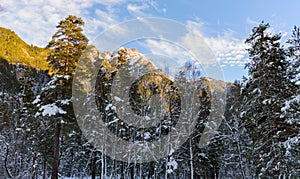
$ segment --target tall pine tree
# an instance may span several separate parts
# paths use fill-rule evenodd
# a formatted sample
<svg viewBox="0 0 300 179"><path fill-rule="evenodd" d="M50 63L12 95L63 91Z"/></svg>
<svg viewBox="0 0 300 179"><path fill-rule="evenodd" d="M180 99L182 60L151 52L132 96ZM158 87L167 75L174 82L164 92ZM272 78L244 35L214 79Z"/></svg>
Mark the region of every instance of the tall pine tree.
<svg viewBox="0 0 300 179"><path fill-rule="evenodd" d="M52 36L52 40L48 44L47 48L52 49L52 52L47 59L52 70L59 74L70 75L74 73L76 65L79 59L87 45L88 41L87 37L81 32L83 31L82 27L85 23L82 19L72 15L70 15L64 20L60 21L57 27L57 32Z"/></svg>
<svg viewBox="0 0 300 179"><path fill-rule="evenodd" d="M53 162L52 169L52 179L58 179L59 159L62 139L66 139L69 134L76 133L76 135L80 135L79 129L77 125L72 106L71 100L72 90L71 91L72 83L72 78L75 71L76 65L79 59L87 45L88 41L87 37L82 33L84 22L82 19L72 15L70 15L65 19L61 21L57 27L57 31L53 36L47 47L52 51L47 60L49 63L50 71L53 75L50 82L47 85L40 96L40 108L37 114L41 116L48 116L52 121L51 123L55 126L54 135ZM65 138L61 136L66 136Z"/></svg>

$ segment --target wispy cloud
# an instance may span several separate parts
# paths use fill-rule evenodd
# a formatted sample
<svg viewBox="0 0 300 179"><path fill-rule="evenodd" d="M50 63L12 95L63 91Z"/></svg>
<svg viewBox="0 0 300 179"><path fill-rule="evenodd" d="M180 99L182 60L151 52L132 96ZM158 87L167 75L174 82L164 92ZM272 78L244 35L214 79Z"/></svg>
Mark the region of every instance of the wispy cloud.
<svg viewBox="0 0 300 179"><path fill-rule="evenodd" d="M86 23L84 29L89 38L92 39L96 37L100 32L109 27L123 21L127 18L134 18L134 15L126 17L120 15L120 6L128 6L131 13L134 13L135 15L142 14L145 9L155 7L151 5L147 6L133 5L128 5L128 1L124 0L63 0L65 1L57 0L10 0L8 1L2 1L0 6L4 9L0 13L0 26L14 30L18 34L27 42L36 45L45 46L50 39L51 35L55 33L58 22L66 17L70 14L83 18Z"/></svg>
<svg viewBox="0 0 300 179"><path fill-rule="evenodd" d="M188 28L192 29L203 37L204 41L206 44L213 52L217 58L218 62L223 66L224 65L236 65L243 66L245 63L247 59L246 55L247 53L246 51L247 45L245 44L243 39L238 39L234 37L234 32L229 30L218 34L219 35L211 37L209 36L203 35L201 28L204 24L202 22L194 21L188 21L187 24Z"/></svg>
<svg viewBox="0 0 300 179"><path fill-rule="evenodd" d="M217 57L217 59L221 65L235 65L244 66L244 65L247 60L247 54L246 50L247 46L244 42L244 40L242 40L238 39L233 36L232 36L230 32L226 32L223 34L219 35L216 37L207 37L206 36L205 41Z"/></svg>
<svg viewBox="0 0 300 179"><path fill-rule="evenodd" d="M256 26L257 26L261 23L258 21L254 20L249 17L246 19L247 24L251 26L251 27Z"/></svg>
<svg viewBox="0 0 300 179"><path fill-rule="evenodd" d="M187 32L179 39L171 43L164 41L150 40L152 39L146 41L145 48L147 48L153 53L158 54L162 54L171 58L187 59L183 61L187 61L196 57L198 61L202 64L216 63L216 60L222 66L229 65L231 66L236 65L243 66L247 61L247 54L246 50L247 46L244 42L244 40L238 39L234 37L234 33L230 31L223 32L218 35L213 37L205 35L202 31L203 23L199 21L187 21L186 24ZM189 53L191 52L196 53L196 54ZM164 39L164 37L161 38Z"/></svg>
<svg viewBox="0 0 300 179"><path fill-rule="evenodd" d="M108 28L125 20L140 17L150 16L153 11L163 13L166 9L159 7L155 1L137 0L132 1L122 0L67 0L63 1L59 0L53 0L49 1L43 0L11 0L0 2L3 9L0 13L0 25L13 30L23 38L27 42L35 45L44 46L50 41L51 37L56 31L56 26L60 20L68 16L67 15L72 14L83 18L86 23L84 29L84 33L92 40L96 38L99 33ZM214 37L205 36L202 32L202 27L206 25L198 19L187 21L186 25L190 30L182 39L178 39L176 42L184 47L196 49L202 48L203 44L195 42L196 36L201 38L214 53L221 64L243 64L242 62L245 57L245 46L242 40L234 38L234 34L230 32L226 32ZM157 44L158 41L148 40L146 46L154 53L159 53L170 56L179 56L180 49L169 43L163 43ZM248 17L247 22L252 25L258 23ZM188 55L185 51L180 58L184 58Z"/></svg>
<svg viewBox="0 0 300 179"><path fill-rule="evenodd" d="M141 17L147 15L144 11L145 9L149 8L148 4L136 5L138 4L128 4L127 6L127 10L130 11L128 12L135 16Z"/></svg>

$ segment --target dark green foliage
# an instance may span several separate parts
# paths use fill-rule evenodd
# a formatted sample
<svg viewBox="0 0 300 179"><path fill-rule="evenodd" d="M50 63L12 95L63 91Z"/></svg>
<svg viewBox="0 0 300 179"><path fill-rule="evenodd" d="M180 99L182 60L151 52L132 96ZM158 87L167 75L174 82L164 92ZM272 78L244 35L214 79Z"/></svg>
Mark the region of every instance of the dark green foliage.
<svg viewBox="0 0 300 179"><path fill-rule="evenodd" d="M246 41L251 47L248 50L250 58L250 62L246 66L249 71L249 78L246 82L242 90L242 102L240 105L240 114L243 120L245 120L249 123L247 127L252 141L250 144L251 149L249 155L249 160L252 161L252 172L255 177L280 176L287 172L289 164L284 162L284 148L279 144L282 142L293 136L299 132L291 125L286 122L281 110L286 100L293 95L293 91L289 90L294 88L294 83L291 82L289 77L288 70L290 64L287 58L286 52L280 44L281 35L268 33L269 24L262 23L257 27L254 28L251 35Z"/></svg>
<svg viewBox="0 0 300 179"><path fill-rule="evenodd" d="M16 93L19 91L20 87L19 81L17 79L16 74L14 70L14 66L8 63L7 60L0 58L0 93L8 92L11 93Z"/></svg>

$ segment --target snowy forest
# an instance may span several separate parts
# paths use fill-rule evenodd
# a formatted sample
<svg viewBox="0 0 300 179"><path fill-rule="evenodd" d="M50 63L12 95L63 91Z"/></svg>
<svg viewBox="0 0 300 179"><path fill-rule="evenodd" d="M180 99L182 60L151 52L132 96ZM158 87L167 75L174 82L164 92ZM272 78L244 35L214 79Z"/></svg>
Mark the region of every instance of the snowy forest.
<svg viewBox="0 0 300 179"><path fill-rule="evenodd" d="M187 178L191 179L206 178L300 178L300 28L296 26L291 31L290 36L286 39L279 33L273 33L269 24L264 22L253 28L251 33L245 41L249 59L245 67L249 74L241 80L231 83L201 76L200 72L188 66L182 67L182 71L174 79L154 73L134 82L130 89L130 104L132 111L142 116L151 113L150 97L159 93L166 101L164 115L159 124L146 128L131 126L122 121L122 116L116 115L116 107L112 105L112 101L111 90L112 82L122 67L129 71L134 67L132 60L139 67L152 70L156 68L149 60L145 58L135 49L120 48L114 52L99 52L95 46L89 45L89 40L83 32L84 21L78 17L70 15L58 23L56 32L46 47L42 48L27 44L12 31L4 28L0 29L0 178L105 178L144 178L148 179L165 178ZM83 92L88 88L95 88L95 99L98 111L110 131L124 141L154 141L163 136L168 136L175 126L181 110L181 99L175 83L198 83L200 92L196 95L199 101L197 108L197 120L191 136L177 149L170 151L168 156L147 162L132 161L126 162L117 160L106 154L103 148L96 147L85 134L97 136L96 131L82 131L76 117L73 105L72 89L74 80L80 82L77 88ZM208 115L213 112L212 95L226 91L226 104L220 127L206 146L199 146L199 141L206 125ZM83 77L89 76L92 69L83 69L80 75L74 76L76 67L80 69L79 58L86 58L85 65L96 64L98 72L95 86L91 86ZM221 86L212 92L202 84L213 84ZM94 116L86 116L88 120L92 120Z"/></svg>

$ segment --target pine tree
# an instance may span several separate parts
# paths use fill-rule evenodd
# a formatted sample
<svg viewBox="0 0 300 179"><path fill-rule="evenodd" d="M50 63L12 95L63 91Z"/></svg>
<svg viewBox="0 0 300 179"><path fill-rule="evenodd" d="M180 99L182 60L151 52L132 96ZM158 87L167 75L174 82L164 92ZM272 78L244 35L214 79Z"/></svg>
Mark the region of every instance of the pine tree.
<svg viewBox="0 0 300 179"><path fill-rule="evenodd" d="M82 19L72 15L70 15L64 20L60 21L57 27L57 32L52 36L52 40L48 44L47 48L52 49L52 52L47 59L52 70L57 73L66 75L70 75L74 73L76 65L79 59L87 45L88 41L87 37L81 32L83 31L82 27L85 23Z"/></svg>
<svg viewBox="0 0 300 179"><path fill-rule="evenodd" d="M53 36L47 47L52 51L47 60L49 62L50 70L54 75L52 76L50 81L43 90L40 96L39 110L37 113L38 116L43 116L49 118L51 124L55 126L54 135L53 162L52 171L52 178L57 179L58 177L59 164L60 148L64 146L62 142L68 142L64 141L70 133L75 133L79 140L80 138L80 134L74 114L71 101L72 91L72 78L78 61L87 45L88 40L82 32L82 27L84 23L83 19L70 15L65 19L61 21L57 27L57 31Z"/></svg>
<svg viewBox="0 0 300 179"><path fill-rule="evenodd" d="M248 128L252 142L249 146L253 149L249 151L248 157L252 160L253 171L254 177L269 177L280 176L287 173L288 164L283 162L284 152L279 143L283 141L297 133L291 124L286 123L281 110L286 99L293 95L290 89L294 88L294 84L290 81L288 71L289 65L286 52L280 44L281 36L280 34L272 34L268 32L270 25L262 22L258 27L253 28L252 33L245 42L251 46L248 50L250 61L246 66L249 71L249 78L245 83L242 90L242 94L241 117L248 122Z"/></svg>

